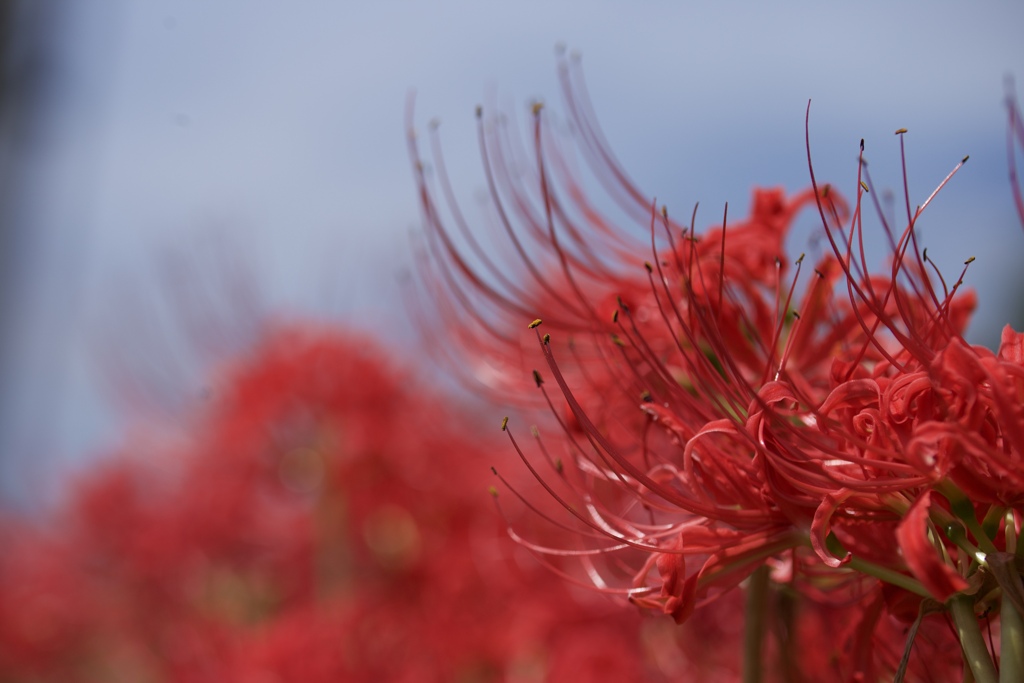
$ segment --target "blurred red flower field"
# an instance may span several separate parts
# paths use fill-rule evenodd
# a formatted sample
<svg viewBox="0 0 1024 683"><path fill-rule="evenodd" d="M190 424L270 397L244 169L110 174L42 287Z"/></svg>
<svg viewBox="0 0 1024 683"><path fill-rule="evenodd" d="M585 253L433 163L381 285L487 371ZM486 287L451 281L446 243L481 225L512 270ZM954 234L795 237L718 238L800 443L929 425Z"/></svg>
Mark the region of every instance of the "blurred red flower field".
<svg viewBox="0 0 1024 683"><path fill-rule="evenodd" d="M487 492L489 473L479 454L498 445L455 425L443 399L392 367L372 341L326 329L300 326L280 329L221 375L187 445L133 442L76 483L59 511L41 521L4 520L0 569L0 681L399 681L668 680L695 656L709 673L730 674L729 643L737 637L738 619L709 623L686 634L688 645L661 662L651 648L658 639L675 641L684 637L591 592L570 589L534 563L506 535Z"/></svg>

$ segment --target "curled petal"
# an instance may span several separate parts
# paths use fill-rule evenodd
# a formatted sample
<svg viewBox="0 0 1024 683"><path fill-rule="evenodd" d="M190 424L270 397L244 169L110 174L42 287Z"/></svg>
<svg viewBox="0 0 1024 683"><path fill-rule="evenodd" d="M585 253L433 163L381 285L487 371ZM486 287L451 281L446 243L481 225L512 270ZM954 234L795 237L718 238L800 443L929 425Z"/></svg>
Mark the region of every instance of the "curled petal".
<svg viewBox="0 0 1024 683"><path fill-rule="evenodd" d="M868 404L878 404L880 395L878 384L874 379L858 379L846 381L840 384L832 391L819 408L819 413L828 414L837 408L848 407L858 407Z"/></svg>
<svg viewBox="0 0 1024 683"><path fill-rule="evenodd" d="M831 528L831 518L837 508L847 500L854 492L844 488L826 495L816 510L812 521L810 538L813 549L821 561L829 567L836 568L848 562L850 558L850 553L846 553L844 557L840 558L835 555L828 549L826 540Z"/></svg>
<svg viewBox="0 0 1024 683"><path fill-rule="evenodd" d="M664 614L671 616L677 623L683 623L692 613L696 605L697 574L686 577L685 555L681 552L667 552L651 555L643 568L634 581L634 586L637 591L631 601L644 608L660 609ZM644 594L638 591L644 590L650 570L656 567L662 582L660 595L656 597Z"/></svg>
<svg viewBox="0 0 1024 683"><path fill-rule="evenodd" d="M660 554L656 563L663 580L662 595L666 598L663 608L664 612L673 617L676 623L682 623L694 610L697 576L685 577L685 563L682 554Z"/></svg>
<svg viewBox="0 0 1024 683"><path fill-rule="evenodd" d="M913 421L921 410L920 405L933 388L932 380L923 372L905 374L893 380L883 396L883 413L887 414L887 419L897 425Z"/></svg>
<svg viewBox="0 0 1024 683"><path fill-rule="evenodd" d="M706 423L685 445L683 456L684 460L684 469L690 481L694 481L694 463L696 459L694 451L698 445L702 445L708 436L715 434L724 434L737 437L740 433L732 419L721 419ZM720 454L714 461L718 467L730 470L739 473L742 466L734 460L728 460Z"/></svg>
<svg viewBox="0 0 1024 683"><path fill-rule="evenodd" d="M775 407L781 404L798 404L798 399L792 387L786 383L775 381L766 384L758 390L757 398L752 400L747 410L748 416L744 427L750 435L756 439L764 424L766 411L762 406Z"/></svg>
<svg viewBox="0 0 1024 683"><path fill-rule="evenodd" d="M905 457L907 462L936 481L944 477L958 462L955 451L954 444L965 438L959 425L936 421L927 421L918 425L912 437L905 446Z"/></svg>
<svg viewBox="0 0 1024 683"><path fill-rule="evenodd" d="M796 403L798 399L792 387L786 383L777 381L773 381L767 383L758 390L758 395L759 401L765 405L772 405L786 401Z"/></svg>
<svg viewBox="0 0 1024 683"><path fill-rule="evenodd" d="M941 560L937 551L927 535L927 525L931 492L927 491L913 504L896 531L896 537L910 571L932 594L939 602L945 602L950 596L967 588L967 581Z"/></svg>

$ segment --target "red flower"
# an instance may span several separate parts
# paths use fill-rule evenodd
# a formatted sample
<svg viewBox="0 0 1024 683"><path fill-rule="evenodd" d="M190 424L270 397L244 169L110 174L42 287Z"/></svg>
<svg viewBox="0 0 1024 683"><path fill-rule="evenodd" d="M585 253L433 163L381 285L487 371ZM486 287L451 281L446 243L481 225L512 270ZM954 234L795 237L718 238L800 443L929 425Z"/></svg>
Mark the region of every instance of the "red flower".
<svg viewBox="0 0 1024 683"><path fill-rule="evenodd" d="M452 206L464 250L435 203L413 140L410 145L424 209L430 263L421 275L450 334L433 342L469 382L479 378L491 397L521 409L531 407L526 378L531 377L551 415L534 447L548 463L540 466L517 436L516 420L503 424L518 454L565 515L550 520L566 532L562 544L521 541L566 571L566 561L583 556L585 573L602 589L618 589L636 602L684 620L696 608L724 594L762 564L788 564L805 595L863 596L880 579L913 593L944 600L986 573L984 556L1004 547L1003 518L1020 525L1024 492L1024 372L1020 336L1007 330L999 354L968 345L961 336L976 302L973 295L927 272L935 267L920 248L915 228L922 213L965 161L965 157L916 210L906 201L906 221L898 231L874 205L891 249L889 265L873 270L864 255L864 221L875 196L865 162L860 165L852 212L832 188L818 183L811 166L811 189L788 199L781 190L758 190L748 219L713 227L702 235L677 224L633 186L604 143L575 73L563 64L563 84L574 129L594 173L635 224L619 232L588 200L534 106L533 173L525 175L502 122L483 121L481 137L494 210L520 265L496 265ZM807 205L816 208L826 249L812 269L784 257L783 241L796 214ZM647 234L646 245L627 236ZM549 393L546 376L559 388Z"/></svg>

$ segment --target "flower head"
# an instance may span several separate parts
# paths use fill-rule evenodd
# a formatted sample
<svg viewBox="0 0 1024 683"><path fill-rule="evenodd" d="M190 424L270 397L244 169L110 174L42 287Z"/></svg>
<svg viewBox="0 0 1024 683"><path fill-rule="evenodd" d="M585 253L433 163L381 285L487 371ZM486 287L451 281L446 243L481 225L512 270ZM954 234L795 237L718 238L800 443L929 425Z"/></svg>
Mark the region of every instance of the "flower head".
<svg viewBox="0 0 1024 683"><path fill-rule="evenodd" d="M568 108L583 154L608 192L632 219L631 227L617 231L586 195L536 107L533 112L533 169L525 173L501 120L481 123L481 139L494 212L519 264L498 267L469 232L456 206L452 212L470 247L462 250L439 210L413 143L432 265L422 276L452 334L434 342L442 352L455 354L499 401L528 408L533 384L552 416L532 448L520 440L515 420L504 426L516 451L564 513L550 521L568 534L563 546L522 541L552 563L582 557L586 575L602 589L619 590L639 605L657 608L680 620L729 591L761 565L821 599L848 600L879 588L878 579L916 596L944 601L984 573L985 553L999 553L1021 524L1024 461L1021 335L1007 328L998 353L970 345L962 337L976 298L960 290L966 268L950 285L918 243L916 227L933 199L968 160L965 156L918 207L905 191L905 217L898 226L881 210L860 144L861 161L851 209L834 188L817 181L808 148L811 188L790 197L781 190L756 190L749 217L739 222L724 220L702 233L677 222L634 187L612 156L590 112L576 68L564 63L561 70ZM787 260L783 242L800 210L816 214L824 253ZM864 247L869 214L876 214L890 251L887 265L872 268ZM906 130L897 131L902 154Z"/></svg>

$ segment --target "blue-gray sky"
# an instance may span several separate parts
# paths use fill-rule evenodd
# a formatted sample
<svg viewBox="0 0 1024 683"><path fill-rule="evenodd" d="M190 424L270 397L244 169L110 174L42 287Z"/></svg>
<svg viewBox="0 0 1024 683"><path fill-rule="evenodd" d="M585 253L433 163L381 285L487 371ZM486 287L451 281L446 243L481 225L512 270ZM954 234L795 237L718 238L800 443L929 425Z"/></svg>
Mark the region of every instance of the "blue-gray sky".
<svg viewBox="0 0 1024 683"><path fill-rule="evenodd" d="M327 2L112 0L104 3L67 3L58 24L57 87L39 124L42 142L28 172L24 219L32 237L31 262L19 293L18 370L6 379L3 441L7 484L45 481L117 441L126 419L107 399L96 347L114 348L110 334L134 336L132 304L159 290L155 265L161 252L195 253L213 230L228 254L255 274L271 307L335 316L394 338L405 328L395 276L408 261L407 234L418 226L418 211L405 151L403 109L408 90L416 88L419 122L440 118L449 169L468 206L482 185L472 110L490 92L512 108L539 97L559 113L553 47L560 42L581 52L595 110L614 149L641 187L671 206L744 207L753 185L783 185L794 191L807 184L802 115L810 97L816 171L852 188L858 140L865 137L876 183L899 189L897 128L906 126L912 195L920 202L965 153L972 159L931 210L923 227L934 258L950 273L970 254L979 258L969 280L982 294L975 340L992 341L1016 298L1024 236L1013 212L1006 176L1004 77L1024 78L1024 4L1017 2L646 2ZM709 207L704 224L720 212Z"/></svg>

